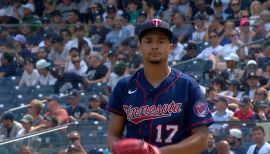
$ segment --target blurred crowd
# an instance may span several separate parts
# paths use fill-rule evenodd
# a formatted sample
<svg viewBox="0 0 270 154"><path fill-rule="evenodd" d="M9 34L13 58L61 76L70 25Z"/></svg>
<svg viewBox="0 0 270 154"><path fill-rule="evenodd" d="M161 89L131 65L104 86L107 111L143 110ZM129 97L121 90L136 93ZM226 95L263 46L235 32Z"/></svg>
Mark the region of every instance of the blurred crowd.
<svg viewBox="0 0 270 154"><path fill-rule="evenodd" d="M169 64L185 63L185 61L197 59L210 62L211 66L207 79L200 74L191 74L199 82L208 102L213 116L216 121L268 121L270 117L269 107L270 95L270 0L123 0L1 0L0 5L0 78L15 76L20 78L18 86L54 85L54 95L48 96L46 106L48 111L45 115L41 115L42 106L40 101L35 99L30 102L27 115L17 123L12 114L4 115L2 119L8 119L1 123L5 126L0 129L1 139L19 136L26 133L63 124L77 120L95 120L106 121L109 117L106 108L107 101L118 80L142 67L143 60L139 51L139 42L137 38L142 23L146 20L154 18L159 18L168 22L174 35L172 40L173 48L169 56ZM105 92L91 95L86 107L80 104L80 91L90 92L91 86L101 83ZM64 108L60 106L58 93L69 93L68 106ZM220 130L225 130L229 131L230 125L216 123L210 127L212 134ZM217 145L231 145L230 141L221 140ZM254 131L263 131L255 126Z"/></svg>

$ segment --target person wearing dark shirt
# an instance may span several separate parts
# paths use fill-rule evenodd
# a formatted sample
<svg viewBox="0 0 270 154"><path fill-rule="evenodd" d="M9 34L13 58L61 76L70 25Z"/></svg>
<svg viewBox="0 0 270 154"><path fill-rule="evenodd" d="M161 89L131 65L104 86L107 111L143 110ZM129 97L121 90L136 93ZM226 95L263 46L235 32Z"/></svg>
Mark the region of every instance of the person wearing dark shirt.
<svg viewBox="0 0 270 154"><path fill-rule="evenodd" d="M138 51L137 53L139 43L138 42L136 39L131 39L128 43L126 58L125 60L127 63L128 72L133 72L137 70L137 69L142 67L143 66L143 62L142 58L138 53Z"/></svg>
<svg viewBox="0 0 270 154"><path fill-rule="evenodd" d="M80 89L79 84L81 84L85 86L86 80L81 76L73 72L64 72L64 73L59 70L61 69L53 68L51 73L53 76L53 77L57 79L57 80L54 86L54 92L57 93L65 93L72 89Z"/></svg>
<svg viewBox="0 0 270 154"><path fill-rule="evenodd" d="M69 96L69 100L68 98L69 104L70 106L66 109L68 113L69 117L71 121L75 121L81 119L82 117L86 112L86 107L81 104L80 103L80 98L81 100L80 93L78 90L74 89L72 90L71 91L71 92Z"/></svg>
<svg viewBox="0 0 270 154"><path fill-rule="evenodd" d="M1 58L1 65L3 66L0 66L0 77L4 77L15 76L16 74L16 66L14 64L13 60L13 56L12 56L8 53L3 53L2 57Z"/></svg>
<svg viewBox="0 0 270 154"><path fill-rule="evenodd" d="M243 146L242 139L242 131L238 129L234 128L229 130L229 135L228 135L226 140L227 140L231 147L231 149L234 153L235 154L242 154L246 153L247 149L247 148L244 144Z"/></svg>
<svg viewBox="0 0 270 154"><path fill-rule="evenodd" d="M104 110L100 107L101 103L101 97L98 95L93 95L89 100L89 108L90 108L87 114L86 114L81 118L85 120L96 121L106 121L107 119L107 114L105 110Z"/></svg>
<svg viewBox="0 0 270 154"><path fill-rule="evenodd" d="M95 52L91 52L90 56L89 57L89 62L90 66L87 70L86 73L87 79L87 83L89 84L101 82L103 79L107 74L109 70L108 69L103 63L102 60L103 58L99 53Z"/></svg>
<svg viewBox="0 0 270 154"><path fill-rule="evenodd" d="M185 61L196 57L197 55L197 45L195 43L191 42L190 41L187 45L187 47L185 47L186 53L182 59L182 61Z"/></svg>
<svg viewBox="0 0 270 154"><path fill-rule="evenodd" d="M269 107L270 109L269 105L269 101L267 100L258 100L260 101L256 102L257 108L258 106L258 112L255 114L254 119L256 120L260 120L265 121L270 120L270 116Z"/></svg>
<svg viewBox="0 0 270 154"><path fill-rule="evenodd" d="M9 32L7 28L8 27L2 26L0 26L0 43L3 44L4 44L9 47L12 47L13 43L13 39L12 36L10 36Z"/></svg>
<svg viewBox="0 0 270 154"><path fill-rule="evenodd" d="M207 149L200 153L201 154L216 154L215 141L215 140L214 136L212 132L208 132L208 136Z"/></svg>

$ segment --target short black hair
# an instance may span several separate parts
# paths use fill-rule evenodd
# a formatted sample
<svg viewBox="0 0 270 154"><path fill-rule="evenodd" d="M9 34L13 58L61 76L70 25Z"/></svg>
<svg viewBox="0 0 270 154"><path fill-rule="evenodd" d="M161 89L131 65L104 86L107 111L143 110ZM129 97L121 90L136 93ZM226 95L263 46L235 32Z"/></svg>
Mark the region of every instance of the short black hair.
<svg viewBox="0 0 270 154"><path fill-rule="evenodd" d="M252 128L252 132L257 131L262 131L264 135L265 133L264 128L261 126L256 126Z"/></svg>

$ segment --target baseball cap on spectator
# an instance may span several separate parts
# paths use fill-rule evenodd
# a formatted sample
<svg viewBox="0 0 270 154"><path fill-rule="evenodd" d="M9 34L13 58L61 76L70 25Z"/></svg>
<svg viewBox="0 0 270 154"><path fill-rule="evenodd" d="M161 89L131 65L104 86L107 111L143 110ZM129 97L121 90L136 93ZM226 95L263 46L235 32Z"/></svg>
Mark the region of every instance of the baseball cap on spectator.
<svg viewBox="0 0 270 154"><path fill-rule="evenodd" d="M228 80L227 83L231 85L233 85L237 87L237 89L240 89L241 84L239 80L235 79L230 79L232 80Z"/></svg>
<svg viewBox="0 0 270 154"><path fill-rule="evenodd" d="M27 41L25 37L23 36L25 35L19 34L18 34L14 37L12 38L16 41L17 41L21 44L25 44Z"/></svg>
<svg viewBox="0 0 270 154"><path fill-rule="evenodd" d="M230 61L228 60L238 62L240 59L238 55L234 53L232 53L230 54L224 58L226 61Z"/></svg>
<svg viewBox="0 0 270 154"><path fill-rule="evenodd" d="M247 79L256 78L257 78L257 77L256 73L252 72L247 75Z"/></svg>
<svg viewBox="0 0 270 154"><path fill-rule="evenodd" d="M62 43L64 40L62 36L61 35L57 35L52 38L52 43Z"/></svg>
<svg viewBox="0 0 270 154"><path fill-rule="evenodd" d="M83 31L84 29L84 25L79 23L80 24L76 24L74 28L74 31Z"/></svg>
<svg viewBox="0 0 270 154"><path fill-rule="evenodd" d="M132 48L138 48L138 42L135 40L133 39L128 42L128 46Z"/></svg>
<svg viewBox="0 0 270 154"><path fill-rule="evenodd" d="M51 17L58 16L62 17L62 15L60 11L56 10L55 10L50 13Z"/></svg>
<svg viewBox="0 0 270 154"><path fill-rule="evenodd" d="M36 69L39 69L37 70L42 69L49 67L50 65L51 67L51 63L46 61L45 59L41 59L37 61L36 64Z"/></svg>
<svg viewBox="0 0 270 154"><path fill-rule="evenodd" d="M31 12L35 12L35 7L32 3L28 3L24 5L21 6L25 9L29 9Z"/></svg>
<svg viewBox="0 0 270 154"><path fill-rule="evenodd" d="M267 100L260 100L256 103L258 107L269 107L269 101Z"/></svg>
<svg viewBox="0 0 270 154"><path fill-rule="evenodd" d="M29 114L25 114L27 115L24 115L22 119L19 121L26 123L32 124L33 120L33 117Z"/></svg>
<svg viewBox="0 0 270 154"><path fill-rule="evenodd" d="M246 66L253 65L258 65L256 61L254 60L249 60L246 65Z"/></svg>
<svg viewBox="0 0 270 154"><path fill-rule="evenodd" d="M142 24L140 33L139 34L139 40L140 42L142 38L147 32L155 30L163 32L167 35L170 41L172 41L171 38L172 40L172 35L173 35L170 29L170 25L166 22L161 20L162 19L151 19L153 20L149 20Z"/></svg>
<svg viewBox="0 0 270 154"><path fill-rule="evenodd" d="M238 129L234 128L229 130L230 135L236 138L241 139L242 137L242 131Z"/></svg>
<svg viewBox="0 0 270 154"><path fill-rule="evenodd" d="M56 100L58 103L60 99L58 95L54 94L53 94L47 97L46 98L46 99L48 102L54 100Z"/></svg>
<svg viewBox="0 0 270 154"><path fill-rule="evenodd" d="M139 16L143 16L147 17L147 15L145 11L141 11L139 15Z"/></svg>
<svg viewBox="0 0 270 154"><path fill-rule="evenodd" d="M75 89L72 89L69 96L72 97L80 97L80 93L79 90Z"/></svg>
<svg viewBox="0 0 270 154"><path fill-rule="evenodd" d="M50 23L50 22L49 18L45 17L44 17L41 19L42 23L48 23L46 24Z"/></svg>
<svg viewBox="0 0 270 154"><path fill-rule="evenodd" d="M95 94L90 98L90 101L96 100L96 101L100 102L101 100L100 96Z"/></svg>
<svg viewBox="0 0 270 154"><path fill-rule="evenodd" d="M117 10L118 9L114 6L110 4L110 5L107 6L107 12L116 12Z"/></svg>
<svg viewBox="0 0 270 154"><path fill-rule="evenodd" d="M34 64L34 60L31 58L27 58L26 60L25 58L24 65L29 64Z"/></svg>
<svg viewBox="0 0 270 154"><path fill-rule="evenodd" d="M245 95L243 96L242 96L239 102L238 103L238 104L243 105L250 105L251 101L249 97L250 96Z"/></svg>
<svg viewBox="0 0 270 154"><path fill-rule="evenodd" d="M206 20L207 19L206 16L199 14L195 16L194 19L195 20Z"/></svg>
<svg viewBox="0 0 270 154"><path fill-rule="evenodd" d="M216 7L222 6L224 4L220 1L222 0L214 0L213 6L214 5Z"/></svg>
<svg viewBox="0 0 270 154"><path fill-rule="evenodd" d="M114 68L117 69L125 70L126 68L126 64L122 61L118 61L114 64Z"/></svg>
<svg viewBox="0 0 270 154"><path fill-rule="evenodd" d="M244 26L245 25L250 24L248 18L244 18L240 20L240 26Z"/></svg>
<svg viewBox="0 0 270 154"><path fill-rule="evenodd" d="M9 112L5 112L7 113L4 113L1 119L4 120L9 120L13 121L14 120L14 116L13 113Z"/></svg>

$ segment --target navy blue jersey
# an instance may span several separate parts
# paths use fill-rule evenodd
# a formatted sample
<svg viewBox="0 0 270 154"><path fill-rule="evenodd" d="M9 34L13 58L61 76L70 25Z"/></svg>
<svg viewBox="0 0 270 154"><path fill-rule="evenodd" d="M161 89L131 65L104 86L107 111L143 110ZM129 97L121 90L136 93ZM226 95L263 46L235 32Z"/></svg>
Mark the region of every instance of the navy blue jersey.
<svg viewBox="0 0 270 154"><path fill-rule="evenodd" d="M138 70L134 75L125 77L118 82L109 100L108 110L113 113L127 118L126 125L126 138L138 138L143 139L147 142L155 145L159 147L180 142L181 141L191 135L191 129L203 125L209 125L213 123L213 120L209 110L208 106L197 82L190 77L172 68L171 72L165 80L161 82L159 86L155 88L146 80L143 69Z"/></svg>

